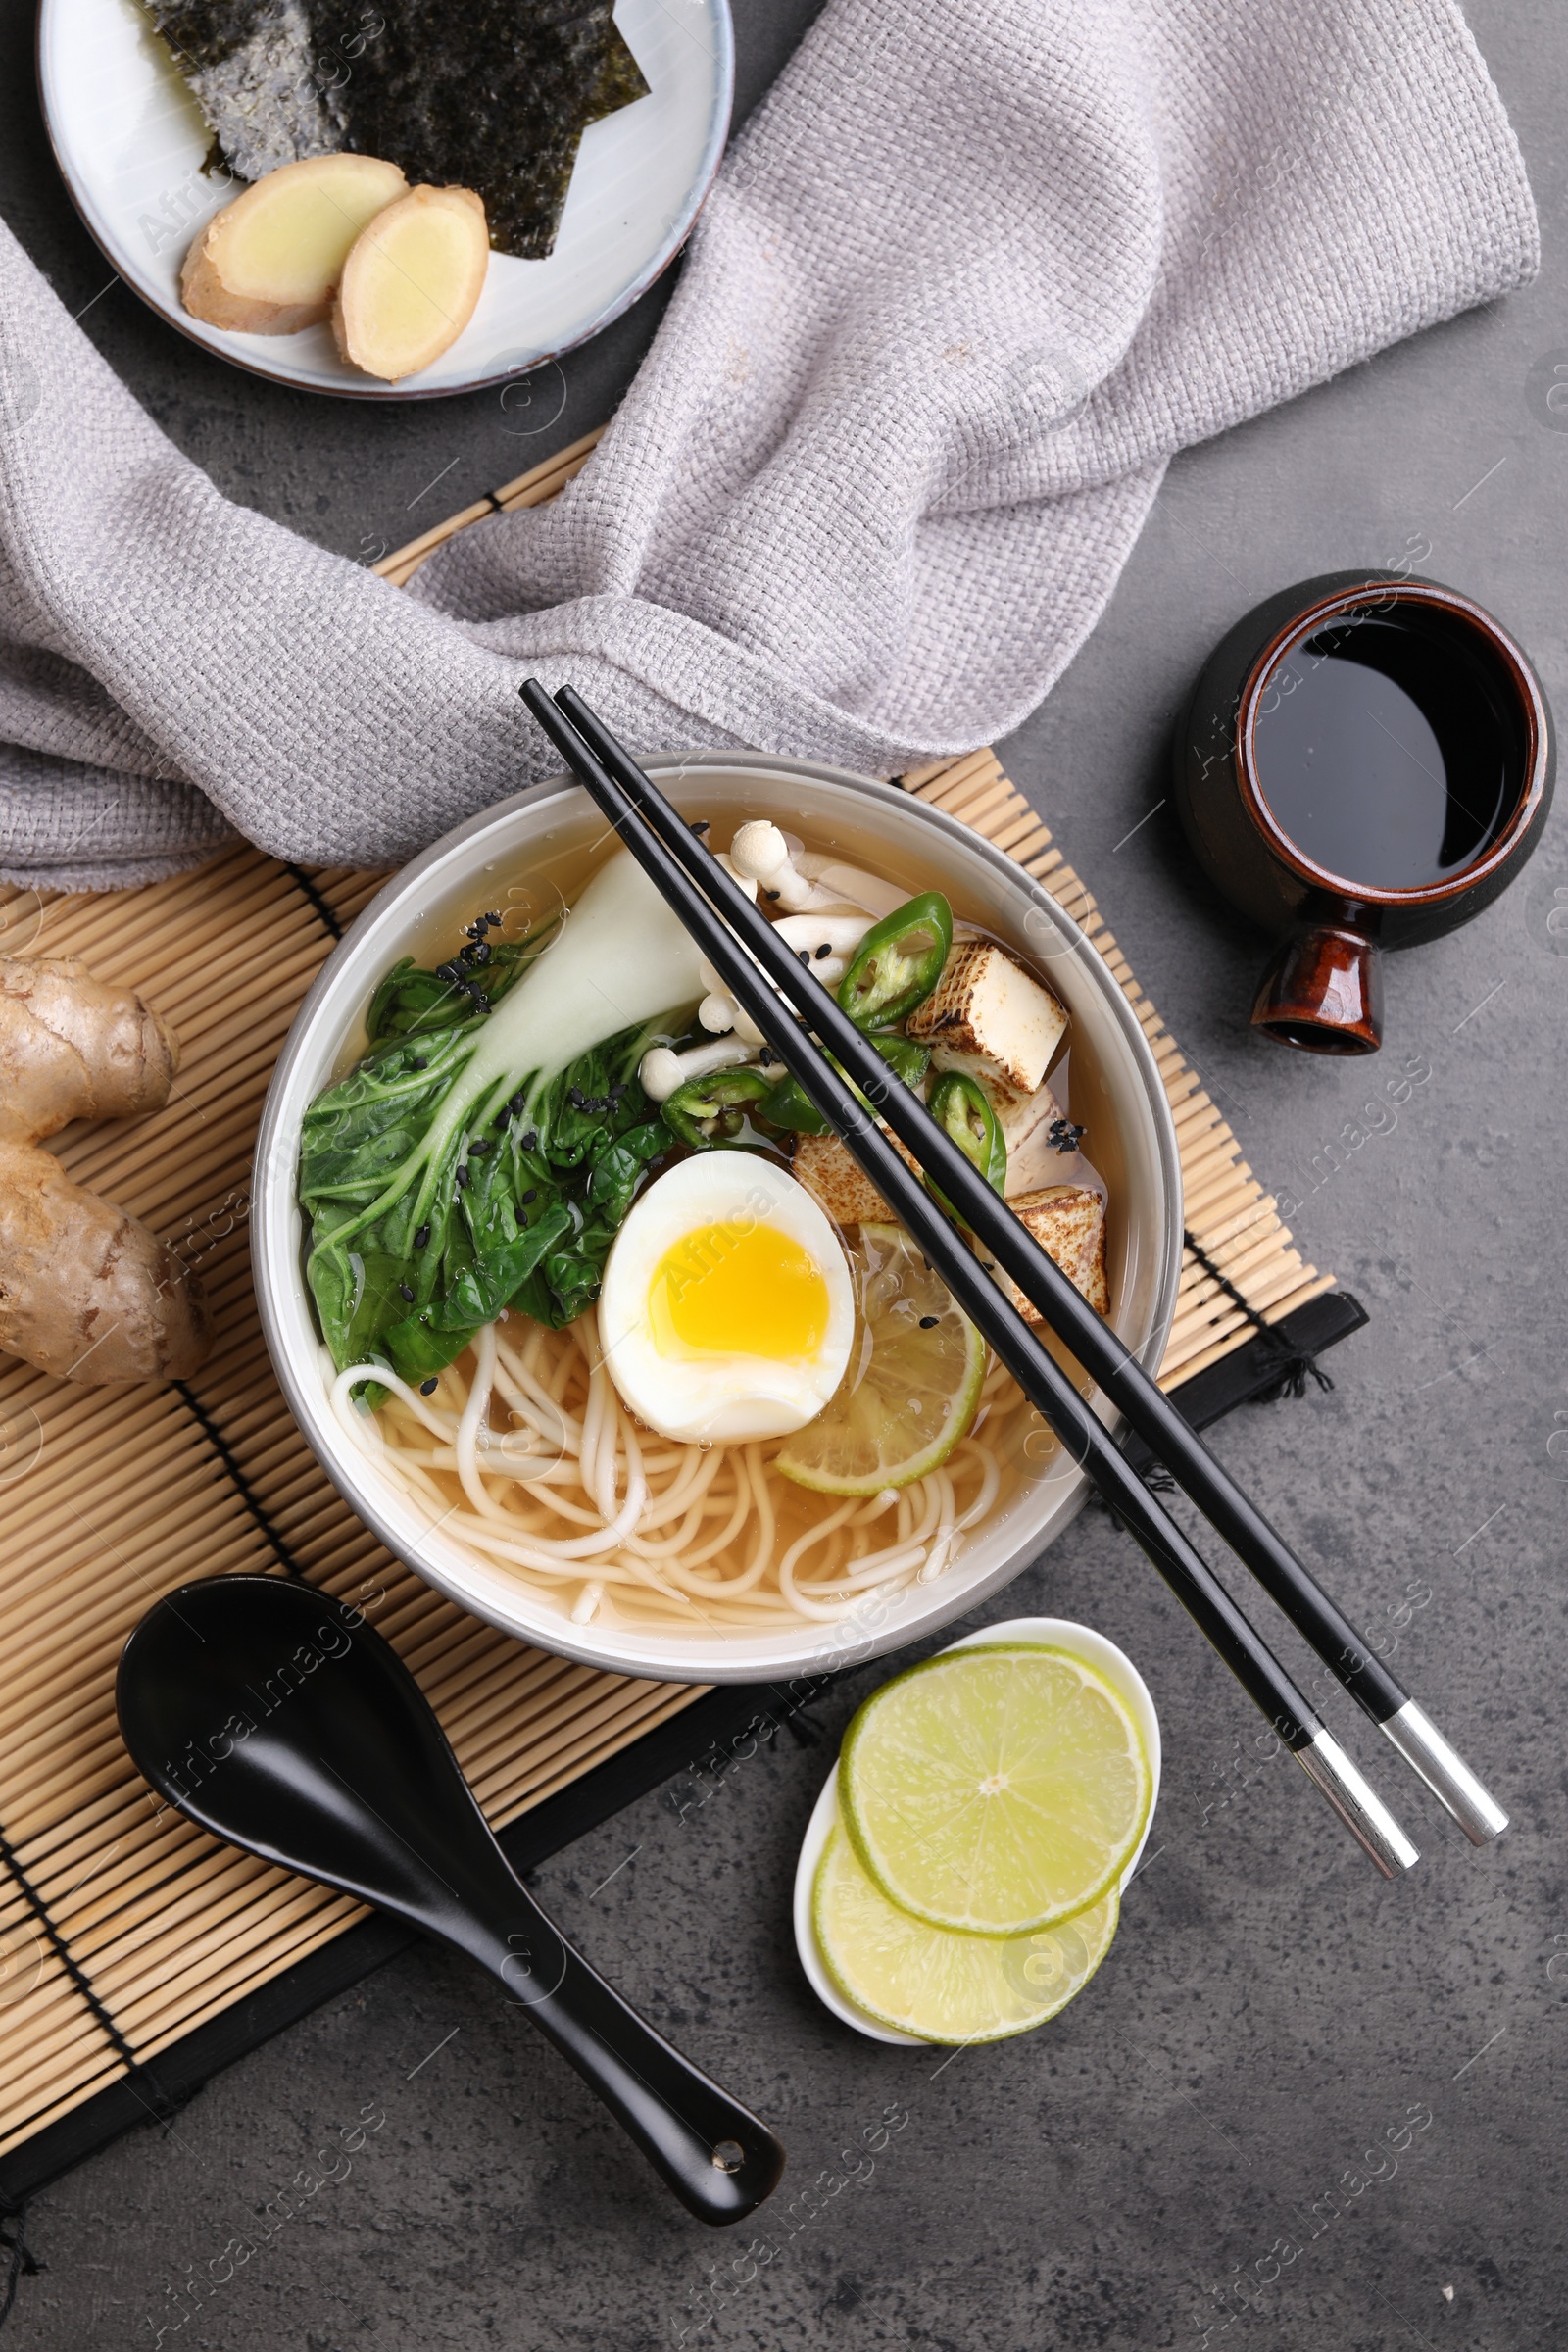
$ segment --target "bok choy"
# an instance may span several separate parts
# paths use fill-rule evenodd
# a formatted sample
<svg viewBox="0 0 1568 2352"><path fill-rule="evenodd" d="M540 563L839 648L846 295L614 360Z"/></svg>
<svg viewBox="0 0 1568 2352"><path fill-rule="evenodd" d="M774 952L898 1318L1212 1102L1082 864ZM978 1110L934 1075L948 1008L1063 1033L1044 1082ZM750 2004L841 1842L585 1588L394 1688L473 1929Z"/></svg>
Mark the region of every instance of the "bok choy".
<svg viewBox="0 0 1568 2352"><path fill-rule="evenodd" d="M513 1304L552 1327L573 1320L595 1298L609 1246L648 1169L674 1141L636 1080L641 1056L654 1038L681 1030L703 992L697 949L627 853L617 852L592 878L552 938L488 948L485 917L469 931L475 948L430 973L400 962L377 990L367 1019L371 1048L355 1069L314 1101L303 1123L298 1194L312 1223L307 1277L334 1362L385 1361L410 1381L425 1380L455 1358L482 1325Z"/></svg>

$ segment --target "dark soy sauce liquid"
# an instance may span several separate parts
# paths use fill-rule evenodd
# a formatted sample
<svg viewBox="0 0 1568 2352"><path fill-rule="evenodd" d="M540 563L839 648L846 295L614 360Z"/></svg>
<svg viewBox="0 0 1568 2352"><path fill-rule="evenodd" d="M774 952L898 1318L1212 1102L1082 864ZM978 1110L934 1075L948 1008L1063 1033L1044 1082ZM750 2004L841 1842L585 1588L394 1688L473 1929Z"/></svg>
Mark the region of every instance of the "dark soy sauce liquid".
<svg viewBox="0 0 1568 2352"><path fill-rule="evenodd" d="M1477 860L1503 828L1523 790L1526 744L1519 702L1500 661L1454 616L1429 607L1351 612L1287 651L1259 702L1253 739L1258 785L1274 819L1311 862L1346 880L1387 891L1450 879Z"/></svg>

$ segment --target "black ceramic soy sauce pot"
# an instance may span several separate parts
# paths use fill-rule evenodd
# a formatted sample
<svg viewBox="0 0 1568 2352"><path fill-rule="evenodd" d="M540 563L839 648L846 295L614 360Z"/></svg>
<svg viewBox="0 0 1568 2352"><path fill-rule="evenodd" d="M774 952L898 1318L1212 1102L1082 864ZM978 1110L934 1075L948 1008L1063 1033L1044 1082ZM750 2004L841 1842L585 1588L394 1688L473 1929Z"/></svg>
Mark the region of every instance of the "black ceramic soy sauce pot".
<svg viewBox="0 0 1568 2352"><path fill-rule="evenodd" d="M1555 738L1545 695L1526 655L1497 621L1470 599L1435 581L1379 571L1342 571L1284 588L1239 620L1210 655L1175 733L1173 800L1203 871L1233 906L1276 938L1250 1018L1282 1043L1325 1054L1368 1054L1381 1045L1382 951L1427 942L1470 920L1505 889L1533 851L1551 802Z"/></svg>

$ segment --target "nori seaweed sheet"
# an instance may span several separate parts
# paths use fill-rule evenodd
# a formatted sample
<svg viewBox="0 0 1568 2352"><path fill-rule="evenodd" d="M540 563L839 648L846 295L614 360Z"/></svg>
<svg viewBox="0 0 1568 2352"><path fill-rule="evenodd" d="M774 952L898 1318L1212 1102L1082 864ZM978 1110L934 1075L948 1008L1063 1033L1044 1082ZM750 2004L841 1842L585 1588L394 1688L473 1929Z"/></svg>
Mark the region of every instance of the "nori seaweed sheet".
<svg viewBox="0 0 1568 2352"><path fill-rule="evenodd" d="M496 248L522 258L543 258L553 250L582 131L588 123L646 94L648 85L612 19L611 0L377 0L387 31L365 47L342 93L350 148L397 162L411 182L459 183L481 194Z"/></svg>
<svg viewBox="0 0 1568 2352"><path fill-rule="evenodd" d="M199 102L224 163L243 179L254 180L284 163L342 149L346 127L333 85L344 70L317 57L315 36L303 0L146 0L148 13Z"/></svg>
<svg viewBox="0 0 1568 2352"><path fill-rule="evenodd" d="M648 85L612 20L612 0L378 0L352 19L353 0L144 0L190 83L232 169L249 179L289 160L346 148L397 163L411 183L460 184L482 196L495 248L521 258L544 258L553 250L582 132L587 124L647 94Z"/></svg>
<svg viewBox="0 0 1568 2352"><path fill-rule="evenodd" d="M221 64L250 40L260 21L272 12L255 0L145 0L148 14L185 71L193 64L201 69Z"/></svg>

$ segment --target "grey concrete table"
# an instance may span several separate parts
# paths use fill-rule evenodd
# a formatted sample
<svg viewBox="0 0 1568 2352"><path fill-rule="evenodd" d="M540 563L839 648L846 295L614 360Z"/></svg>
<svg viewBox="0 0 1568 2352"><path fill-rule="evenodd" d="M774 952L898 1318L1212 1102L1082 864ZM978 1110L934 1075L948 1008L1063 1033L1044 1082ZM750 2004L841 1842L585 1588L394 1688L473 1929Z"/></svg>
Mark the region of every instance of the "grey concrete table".
<svg viewBox="0 0 1568 2352"><path fill-rule="evenodd" d="M818 2008L795 1967L786 1910L796 1843L864 1673L835 1694L814 1746L783 1738L646 1799L539 1872L542 1895L645 2010L778 2125L792 2152L788 2182L753 2231L718 2240L681 2217L568 2073L467 1967L431 1949L388 1967L216 2082L168 2131L136 2133L37 2199L28 2233L48 2270L23 2284L11 2334L30 2352L145 2345L189 2312L174 2343L248 2352L678 2345L1056 2347L1502 2352L1561 2337L1568 1943L1562 1703L1568 1432L1563 1218L1568 938L1545 919L1568 896L1568 830L1558 821L1522 887L1460 936L1395 961L1382 1060L1320 1064L1255 1040L1245 1017L1260 949L1200 888L1160 803L1169 715L1209 642L1268 588L1326 568L1404 559L1480 596L1532 647L1560 709L1568 705L1563 558L1568 421L1543 395L1568 346L1561 123L1568 118L1568 17L1544 0L1480 0L1472 18L1525 144L1545 230L1546 270L1535 288L1405 346L1177 464L1104 621L1064 681L1004 756L1060 836L1310 1253L1362 1296L1375 1321L1333 1358L1334 1394L1236 1415L1218 1445L1506 1798L1515 1828L1479 1856L1379 1761L1426 1852L1405 1884L1382 1886L1268 1739L1129 1544L1090 1510L1008 1599L1100 1624L1143 1665L1163 1717L1167 1778L1151 1852L1093 1992L1037 2036L954 2057L881 2049L849 2036ZM114 283L63 198L27 92L27 11L11 0L0 204L137 396L226 491L340 550L369 559L604 418L657 323L658 295L533 394L374 410L275 392L193 352ZM739 11L744 104L765 86L809 15L808 0L745 0ZM382 2118L342 2178L302 2195L318 2148L361 2117ZM223 2280L229 2239L266 2230L265 2247ZM1365 1759L1369 1730L1337 1704L1333 1721Z"/></svg>

